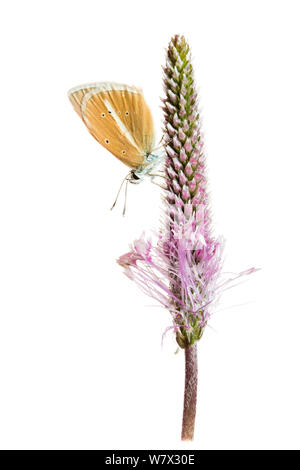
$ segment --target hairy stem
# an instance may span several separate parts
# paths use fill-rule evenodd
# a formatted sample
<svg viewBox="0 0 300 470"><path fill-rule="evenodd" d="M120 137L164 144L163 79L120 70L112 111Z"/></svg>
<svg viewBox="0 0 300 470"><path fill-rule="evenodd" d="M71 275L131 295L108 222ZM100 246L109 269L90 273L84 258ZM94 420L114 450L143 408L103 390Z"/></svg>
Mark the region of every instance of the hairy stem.
<svg viewBox="0 0 300 470"><path fill-rule="evenodd" d="M185 348L185 381L184 404L183 414L182 429L181 439L185 441L189 441L193 440L194 434L195 419L196 415L197 391L198 374L197 355L197 343L194 344Z"/></svg>

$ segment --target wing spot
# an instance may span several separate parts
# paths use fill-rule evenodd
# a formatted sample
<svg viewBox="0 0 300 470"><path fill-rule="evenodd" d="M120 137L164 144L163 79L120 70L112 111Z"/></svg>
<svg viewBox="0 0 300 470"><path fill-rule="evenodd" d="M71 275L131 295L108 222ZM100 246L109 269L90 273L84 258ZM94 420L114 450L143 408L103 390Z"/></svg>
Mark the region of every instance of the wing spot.
<svg viewBox="0 0 300 470"><path fill-rule="evenodd" d="M102 113L101 116L102 117L104 118L105 117L105 113Z"/></svg>
<svg viewBox="0 0 300 470"><path fill-rule="evenodd" d="M118 114L119 115L122 113L119 111Z"/></svg>
<svg viewBox="0 0 300 470"><path fill-rule="evenodd" d="M109 144L109 140L107 139L105 139L105 143L108 144Z"/></svg>
<svg viewBox="0 0 300 470"><path fill-rule="evenodd" d="M127 110L125 113L128 117L129 113Z"/></svg>
<svg viewBox="0 0 300 470"><path fill-rule="evenodd" d="M108 111L110 115L112 112L112 111Z"/></svg>
<svg viewBox="0 0 300 470"><path fill-rule="evenodd" d="M124 155L126 154L126 151L124 150L123 149L121 153Z"/></svg>

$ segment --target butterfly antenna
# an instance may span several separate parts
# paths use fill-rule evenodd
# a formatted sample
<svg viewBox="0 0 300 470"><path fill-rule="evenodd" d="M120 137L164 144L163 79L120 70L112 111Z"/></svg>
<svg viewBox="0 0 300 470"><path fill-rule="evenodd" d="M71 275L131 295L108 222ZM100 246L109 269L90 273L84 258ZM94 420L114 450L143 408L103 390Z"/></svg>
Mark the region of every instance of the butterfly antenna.
<svg viewBox="0 0 300 470"><path fill-rule="evenodd" d="M117 195L113 204L110 210L114 210L113 209L115 206L117 202L122 188L125 181L127 180L128 183L128 175L126 175L126 176L122 181L118 191ZM127 185L126 186L127 188Z"/></svg>
<svg viewBox="0 0 300 470"><path fill-rule="evenodd" d="M127 178L125 189L125 196L124 205L123 212L123 216L125 216L126 210L127 201L127 197L128 187L129 179Z"/></svg>

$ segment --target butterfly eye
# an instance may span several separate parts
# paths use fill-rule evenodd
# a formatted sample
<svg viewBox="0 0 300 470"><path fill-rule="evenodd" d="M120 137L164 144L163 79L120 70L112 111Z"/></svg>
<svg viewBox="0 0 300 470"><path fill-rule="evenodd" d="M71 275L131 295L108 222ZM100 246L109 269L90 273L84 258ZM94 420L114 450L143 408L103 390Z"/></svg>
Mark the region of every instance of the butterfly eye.
<svg viewBox="0 0 300 470"><path fill-rule="evenodd" d="M109 140L107 138L105 141L106 144L109 144Z"/></svg>

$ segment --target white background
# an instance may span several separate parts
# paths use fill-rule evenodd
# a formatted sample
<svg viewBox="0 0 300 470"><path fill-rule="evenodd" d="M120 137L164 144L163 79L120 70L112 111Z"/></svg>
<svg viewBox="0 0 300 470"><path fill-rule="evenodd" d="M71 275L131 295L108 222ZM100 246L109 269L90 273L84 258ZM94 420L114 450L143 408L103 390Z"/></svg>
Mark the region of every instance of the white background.
<svg viewBox="0 0 300 470"><path fill-rule="evenodd" d="M1 286L0 341L0 448L11 449L182 449L262 449L299 448L299 355L300 351L299 266L299 168L300 150L299 127L299 48L300 38L298 1L116 1L61 1L44 2L27 0L1 3L1 83L0 264ZM109 154L89 134L67 100L68 88L90 81L117 81L141 86L155 118L158 141L162 124L162 72L168 40L176 33L184 34L190 43L201 105L215 233L224 235L227 241L225 270L238 272L254 265L263 269L224 296L199 345L199 396L195 443L181 444L180 434L183 394L183 352L175 355L176 343L170 333L161 350L161 335L172 322L169 313L158 307L125 277L115 261L142 231L158 227L160 190L149 182L130 187L127 216L123 219L121 201L113 213L108 210L127 169Z"/></svg>

